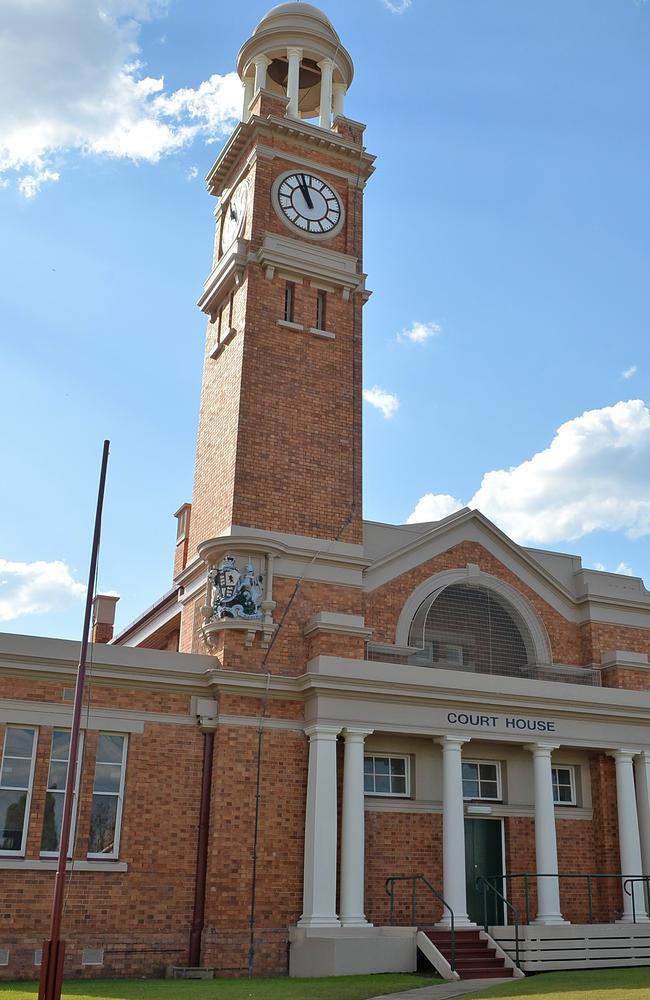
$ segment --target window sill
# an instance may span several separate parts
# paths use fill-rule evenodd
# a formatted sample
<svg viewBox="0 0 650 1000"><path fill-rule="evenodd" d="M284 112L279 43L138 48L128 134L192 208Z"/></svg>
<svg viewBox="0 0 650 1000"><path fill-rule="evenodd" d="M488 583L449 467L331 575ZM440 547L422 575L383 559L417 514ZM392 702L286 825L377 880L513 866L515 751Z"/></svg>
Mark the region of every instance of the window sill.
<svg viewBox="0 0 650 1000"><path fill-rule="evenodd" d="M211 359L216 359L226 344L230 342L237 332L237 328L230 328L226 334L213 349L210 354Z"/></svg>
<svg viewBox="0 0 650 1000"><path fill-rule="evenodd" d="M0 870L43 871L57 871L58 861L54 858L28 860L23 858L9 857L0 857ZM74 868L74 872L103 872L124 873L128 871L128 863L114 861L68 860L65 870L70 871Z"/></svg>
<svg viewBox="0 0 650 1000"><path fill-rule="evenodd" d="M293 330L301 332L305 330L305 327L301 324L290 321L280 319L276 321L277 325Z"/></svg>
<svg viewBox="0 0 650 1000"><path fill-rule="evenodd" d="M335 339L335 334L329 331L317 328L309 328L308 332L314 335L322 338L331 340Z"/></svg>

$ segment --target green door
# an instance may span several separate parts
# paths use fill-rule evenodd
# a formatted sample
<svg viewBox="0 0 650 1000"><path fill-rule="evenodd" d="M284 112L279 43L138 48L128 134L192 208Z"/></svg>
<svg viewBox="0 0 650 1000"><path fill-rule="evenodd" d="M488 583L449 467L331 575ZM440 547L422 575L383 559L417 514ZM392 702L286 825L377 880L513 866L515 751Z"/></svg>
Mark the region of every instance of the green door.
<svg viewBox="0 0 650 1000"><path fill-rule="evenodd" d="M501 876L503 872L502 863L502 821L493 819L465 818L465 839L467 902L468 917L479 925L485 924L485 906L483 889L476 889L476 879L480 876ZM492 893L487 893L487 925L501 925L503 921L503 906ZM499 891L503 892L502 878L495 881Z"/></svg>

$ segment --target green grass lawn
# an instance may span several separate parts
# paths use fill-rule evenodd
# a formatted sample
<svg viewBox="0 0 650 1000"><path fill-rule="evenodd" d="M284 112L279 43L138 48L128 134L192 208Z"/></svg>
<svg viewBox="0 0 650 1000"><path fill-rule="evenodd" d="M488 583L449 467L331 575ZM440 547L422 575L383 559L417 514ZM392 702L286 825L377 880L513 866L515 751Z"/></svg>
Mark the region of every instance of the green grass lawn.
<svg viewBox="0 0 650 1000"><path fill-rule="evenodd" d="M76 998L80 1000L182 1000L286 1000L364 1000L371 997L426 986L440 981L437 977L403 974L379 974L375 975L302 979L274 978L199 980L195 981L171 980L73 980L64 984L63 998ZM0 984L0 998L8 1000L32 1000L38 993L37 983L19 983Z"/></svg>
<svg viewBox="0 0 650 1000"><path fill-rule="evenodd" d="M515 980L509 984L490 988L471 995L471 1000L479 1000L483 998L500 997L525 998L543 1000L599 1000L650 1000L650 968L630 968L626 969L613 969L549 973L531 976L523 980Z"/></svg>

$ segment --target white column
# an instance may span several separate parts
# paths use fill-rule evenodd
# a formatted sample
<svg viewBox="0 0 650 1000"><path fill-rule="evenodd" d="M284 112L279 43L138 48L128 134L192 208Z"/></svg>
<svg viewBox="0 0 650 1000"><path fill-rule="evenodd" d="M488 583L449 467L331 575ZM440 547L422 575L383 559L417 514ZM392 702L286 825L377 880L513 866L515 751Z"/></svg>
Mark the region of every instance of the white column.
<svg viewBox="0 0 650 1000"><path fill-rule="evenodd" d="M443 760L443 897L454 913L455 927L472 926L467 914L464 814L462 775L461 747L468 739L446 736L438 740L442 746ZM449 926L450 922L449 912L444 910L441 926Z"/></svg>
<svg viewBox="0 0 650 1000"><path fill-rule="evenodd" d="M287 49L288 65L287 94L289 101L287 109L287 113L290 117L299 118L299 77L300 63L302 59L303 49L296 47L290 47Z"/></svg>
<svg viewBox="0 0 650 1000"><path fill-rule="evenodd" d="M317 64L321 70L320 116L320 121L319 123L322 128L330 129L332 122L332 88L333 66L333 59L325 58Z"/></svg>
<svg viewBox="0 0 650 1000"><path fill-rule="evenodd" d="M255 68L255 79L254 88L255 92L265 88L266 86L267 69L271 61L267 56L260 54L255 57L253 61Z"/></svg>
<svg viewBox="0 0 650 1000"><path fill-rule="evenodd" d="M327 927L340 926L336 911L337 798L336 775L336 739L341 727L315 724L305 728L309 741L309 756L305 826L303 912L298 925L304 927Z"/></svg>
<svg viewBox="0 0 650 1000"><path fill-rule="evenodd" d="M346 85L342 83L333 83L333 104L332 111L334 120L338 116L344 114L344 99L346 92Z"/></svg>
<svg viewBox="0 0 650 1000"><path fill-rule="evenodd" d="M246 122L249 120L250 116L249 106L254 95L254 77L248 74L244 79L244 93L243 104L242 121Z"/></svg>
<svg viewBox="0 0 650 1000"><path fill-rule="evenodd" d="M555 875L558 871L557 847L555 817L555 807L553 797L551 762L551 753L558 745L546 743L537 743L526 746L533 755L535 829L535 850L537 878L537 916L533 923L538 924L566 924L560 910L559 878L540 877L546 875Z"/></svg>
<svg viewBox="0 0 650 1000"><path fill-rule="evenodd" d="M642 873L650 876L650 751L643 751L636 756L635 763L635 781L642 867Z"/></svg>
<svg viewBox="0 0 650 1000"><path fill-rule="evenodd" d="M618 826L621 872L624 878L642 875L641 849L636 804L633 764L634 757L638 751L623 749L611 753L614 758L616 767L616 784L618 815ZM642 883L635 883L632 889L634 896L634 907L637 922L647 922L648 918L645 903ZM620 922L630 922L634 920L632 895L623 891L623 914Z"/></svg>
<svg viewBox="0 0 650 1000"><path fill-rule="evenodd" d="M373 730L347 727L343 731L345 739L342 814L341 847L340 917L341 926L371 926L364 915L364 878L365 874L364 851L364 740Z"/></svg>

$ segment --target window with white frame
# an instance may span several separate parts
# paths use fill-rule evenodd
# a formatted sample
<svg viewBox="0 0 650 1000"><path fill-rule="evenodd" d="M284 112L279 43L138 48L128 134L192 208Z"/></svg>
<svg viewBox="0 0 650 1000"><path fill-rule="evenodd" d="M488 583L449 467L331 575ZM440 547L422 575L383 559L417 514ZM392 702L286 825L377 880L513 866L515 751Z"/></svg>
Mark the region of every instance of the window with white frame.
<svg viewBox="0 0 650 1000"><path fill-rule="evenodd" d="M94 780L88 853L88 857L111 858L118 858L124 786L127 740L126 735L107 733L99 733Z"/></svg>
<svg viewBox="0 0 650 1000"><path fill-rule="evenodd" d="M408 757L404 755L378 755L373 754L364 756L364 790L367 795L382 795L407 797L410 793Z"/></svg>
<svg viewBox="0 0 650 1000"><path fill-rule="evenodd" d="M58 854L60 843L64 801L69 759L71 734L69 730L53 730L52 739L41 843L41 855ZM77 757L77 766L73 799L72 821L68 849L68 857L72 856L72 850L74 842L78 795L81 766L82 739L80 738Z"/></svg>
<svg viewBox="0 0 650 1000"><path fill-rule="evenodd" d="M553 798L555 804L564 805L576 805L576 793L575 770L574 766L553 766L551 769L552 776Z"/></svg>
<svg viewBox="0 0 650 1000"><path fill-rule="evenodd" d="M28 825L37 738L37 729L15 726L6 726L0 773L0 852L7 854L24 854Z"/></svg>
<svg viewBox="0 0 650 1000"><path fill-rule="evenodd" d="M464 799L484 799L497 801L501 799L501 778L499 762L471 761L462 760L462 769L463 795Z"/></svg>

